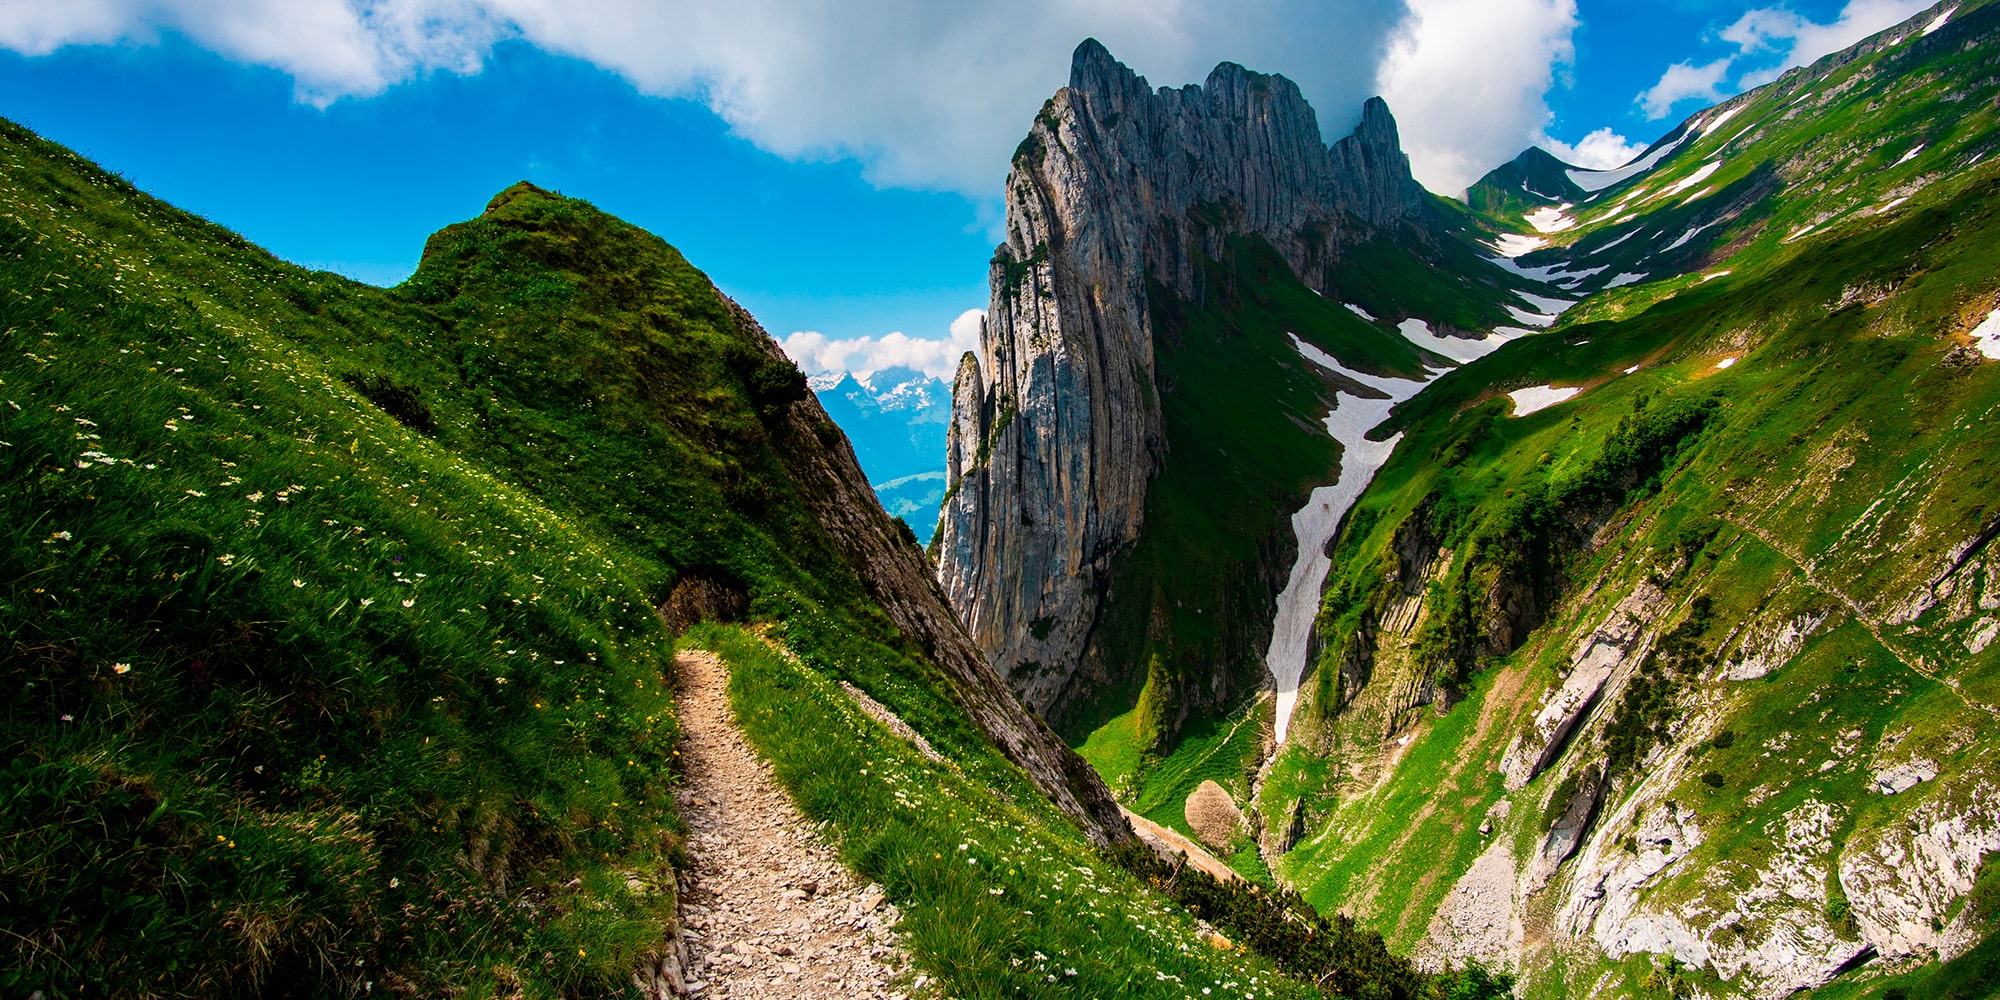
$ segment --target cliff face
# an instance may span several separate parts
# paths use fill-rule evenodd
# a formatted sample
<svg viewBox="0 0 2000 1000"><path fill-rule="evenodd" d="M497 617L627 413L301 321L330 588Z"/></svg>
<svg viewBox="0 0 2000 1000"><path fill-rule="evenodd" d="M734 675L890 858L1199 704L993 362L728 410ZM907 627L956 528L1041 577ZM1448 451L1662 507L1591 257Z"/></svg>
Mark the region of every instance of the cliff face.
<svg viewBox="0 0 2000 1000"><path fill-rule="evenodd" d="M968 355L956 379L948 456L950 485L939 537L939 579L974 640L1031 706L1047 714L1086 660L1112 557L1141 532L1148 486L1164 458L1159 385L1156 378L1153 287L1197 303L1203 296L1201 259L1221 257L1231 237L1261 236L1310 287L1323 288L1340 253L1373 233L1425 222L1425 197L1411 176L1386 104L1370 100L1354 133L1328 148L1312 111L1292 81L1223 63L1199 86L1155 90L1093 40L1076 50L1070 85L1047 102L1017 152L1007 184L1007 240L997 250L990 269L991 304L978 358Z"/></svg>

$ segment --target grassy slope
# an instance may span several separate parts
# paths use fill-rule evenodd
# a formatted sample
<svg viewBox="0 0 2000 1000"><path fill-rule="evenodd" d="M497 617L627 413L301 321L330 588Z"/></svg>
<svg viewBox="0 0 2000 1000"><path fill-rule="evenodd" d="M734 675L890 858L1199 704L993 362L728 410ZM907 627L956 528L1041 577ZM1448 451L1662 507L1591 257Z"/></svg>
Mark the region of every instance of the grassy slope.
<svg viewBox="0 0 2000 1000"><path fill-rule="evenodd" d="M1149 490L1146 535L1120 558L1098 632L1107 659L1134 672L1091 704L1069 710L1069 735L1131 808L1186 833L1184 799L1204 780L1214 780L1245 802L1270 722L1270 703L1239 692L1254 691L1260 676L1272 602L1294 555L1285 525L1312 488L1331 480L1340 449L1319 424L1329 407L1329 385L1291 344L1292 332L1359 371L1390 376L1422 374L1422 357L1389 328L1397 318L1418 315L1465 327L1489 327L1507 319L1491 302L1503 294L1497 285L1473 289L1451 275L1456 256L1442 266L1389 243L1367 243L1328 275L1333 288L1325 298L1309 290L1262 242L1238 241L1229 261L1209 261L1210 301L1185 304L1156 289L1159 366L1168 455ZM1149 657L1157 654L1182 686L1170 700L1187 708L1185 721L1160 735L1137 711ZM1200 687L1218 672L1237 678L1230 700L1218 705ZM1233 853L1246 874L1262 877L1262 860L1248 848ZM1343 300L1361 304L1380 320L1372 324L1340 305ZM1471 252L1453 240L1450 252L1465 257ZM1276 405L1244 406L1252 398Z"/></svg>
<svg viewBox="0 0 2000 1000"><path fill-rule="evenodd" d="M2000 27L2000 9L1985 0L1957 5L1950 24L1929 36L1921 34L1929 16L1912 19L1913 30L1893 29L1858 47L1852 57L1838 53L1732 102L1729 120L1671 154L1655 169L1580 199L1570 212L1577 225L1547 237L1552 246L1521 259L1528 266L1571 261L1564 271L1604 268L1583 287L1593 291L1622 273L1647 275L1649 280L1614 294L1600 295L1578 309L1572 320L1629 316L1686 289L1694 272L1762 266L1787 254L1795 234L1866 232L1882 211L1894 211L1927 185L1949 181L1973 163L2000 152L1994 137L2000 114L1992 99L1999 86L1992 46L1978 43ZM1488 222L1504 230L1527 231L1522 207L1509 204L1482 212ZM1717 168L1698 182L1691 178L1711 163ZM1717 119L1713 111L1694 116L1703 123Z"/></svg>
<svg viewBox="0 0 2000 1000"><path fill-rule="evenodd" d="M1636 496L1612 543L1560 567L1577 588L1538 634L1473 680L1469 698L1442 718L1419 723L1402 764L1386 771L1380 732L1333 725L1316 755L1296 748L1281 759L1264 801L1305 794L1320 807L1315 832L1283 868L1321 906L1353 906L1402 947L1422 937L1429 912L1482 846L1474 829L1500 791L1491 775L1508 743L1586 631L1638 580L1685 554L1695 562L1667 579L1674 608L1706 593L1721 623L1748 621L1773 608L1820 609L1847 618L1839 601L1799 578L1790 558L1747 529L1754 528L1807 558L1820 582L1875 607L1899 600L1937 555L1906 532L1914 524L1950 545L1990 520L1996 427L1979 417L2000 402L2000 373L1992 363L1946 359L1991 304L1992 276L2000 267L2000 177L1990 167L1938 181L1897 213L1850 221L1835 240L1808 240L1731 259L1732 277L1628 289L1575 316L1553 336L1527 339L1446 377L1400 410L1392 426L1408 435L1355 512L1338 546L1322 627L1337 650L1361 600L1378 586L1392 533L1427 500L1449 512L1446 545L1470 560L1543 484L1571 481L1601 453L1608 433L1646 397L1655 412L1676 400L1718 399L1719 417L1668 470L1658 497ZM1992 651L1970 656L1964 644L1974 623L1937 608L1884 643L1854 622L1824 630L1783 670L1755 683L1688 680L1676 693L1684 715L1668 735L1683 748L1722 726L1741 734L1733 750L1698 752L1691 772L1728 775L1719 790L1691 781L1669 793L1699 808L1711 837L1650 899L1663 906L1702 895L1704 874L1737 882L1751 876L1775 818L1807 799L1859 803L1834 844L1897 821L1925 795L1864 796L1865 769L1850 765L1817 772L1825 748L1855 729L1864 748L1889 731L1907 731L1938 745L1947 731L1986 719L1901 662L1920 655L1974 697L1990 697L2000 665ZM1504 417L1491 387L1550 383L1586 386L1576 400L1525 418ZM1545 826L1529 829L1563 768L1513 794L1517 852L1532 850ZM1536 983L1535 996L1589 985L1600 970L1587 963ZM1985 738L1951 752L1949 766L1979 770L1993 749ZM1724 660L1734 651L1726 624L1698 637L1706 654ZM1890 508L1860 538L1842 535L1880 497ZM1881 302L1841 305L1844 289L1889 288ZM1643 961L1614 972L1635 992L1648 967ZM1566 768L1588 761L1593 734L1571 750ZM1792 733L1793 754L1765 753L1780 733Z"/></svg>
<svg viewBox="0 0 2000 1000"><path fill-rule="evenodd" d="M1 523L8 751L0 797L1 984L50 996L111 995L615 995L670 921L679 826L672 812L674 716L664 681L674 642L652 609L688 572L739 584L792 661L738 630L707 627L695 637L731 659L732 692L751 738L858 869L881 881L908 914L913 956L953 996L1307 994L1260 959L1201 945L1193 919L1106 863L950 699L951 685L894 630L795 499L768 420L805 390L792 367L771 361L760 331L666 244L573 200L517 185L474 220L437 233L412 281L385 291L285 265L230 234L143 196L70 153L0 125L0 338ZM832 680L854 681L925 734L953 765L929 766L842 700Z"/></svg>

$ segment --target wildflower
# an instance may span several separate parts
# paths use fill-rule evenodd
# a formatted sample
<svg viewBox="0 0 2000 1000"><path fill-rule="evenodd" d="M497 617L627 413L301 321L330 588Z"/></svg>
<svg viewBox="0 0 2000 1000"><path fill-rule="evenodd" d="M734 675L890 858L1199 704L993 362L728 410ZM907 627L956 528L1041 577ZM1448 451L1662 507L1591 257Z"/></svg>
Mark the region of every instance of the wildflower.
<svg viewBox="0 0 2000 1000"><path fill-rule="evenodd" d="M73 716L69 714L64 714L60 716L60 721L67 723L73 722Z"/></svg>
<svg viewBox="0 0 2000 1000"><path fill-rule="evenodd" d="M225 567L232 566L235 559L235 555L226 553L217 557L217 561Z"/></svg>
<svg viewBox="0 0 2000 1000"><path fill-rule="evenodd" d="M265 495L260 491L248 495L247 499L253 503L261 501Z"/></svg>
<svg viewBox="0 0 2000 1000"><path fill-rule="evenodd" d="M207 496L204 492L189 489L183 491L188 495L199 498Z"/></svg>
<svg viewBox="0 0 2000 1000"><path fill-rule="evenodd" d="M371 606L374 602L374 598L364 598L359 601L361 607L366 607Z"/></svg>
<svg viewBox="0 0 2000 1000"><path fill-rule="evenodd" d="M400 602L403 608L412 608L415 602L414 599L406 599Z"/></svg>
<svg viewBox="0 0 2000 1000"><path fill-rule="evenodd" d="M72 533L66 530L60 530L52 533L49 538L45 540L44 544L53 544L60 541L68 541L72 540Z"/></svg>
<svg viewBox="0 0 2000 1000"><path fill-rule="evenodd" d="M115 674L122 675L130 672L132 668L129 663L115 663L112 668Z"/></svg>
<svg viewBox="0 0 2000 1000"><path fill-rule="evenodd" d="M296 578L292 581L294 588L302 588L305 586L305 582L301 579Z"/></svg>
<svg viewBox="0 0 2000 1000"><path fill-rule="evenodd" d="M399 887L400 883L398 878L392 877L389 881L388 886L392 889Z"/></svg>

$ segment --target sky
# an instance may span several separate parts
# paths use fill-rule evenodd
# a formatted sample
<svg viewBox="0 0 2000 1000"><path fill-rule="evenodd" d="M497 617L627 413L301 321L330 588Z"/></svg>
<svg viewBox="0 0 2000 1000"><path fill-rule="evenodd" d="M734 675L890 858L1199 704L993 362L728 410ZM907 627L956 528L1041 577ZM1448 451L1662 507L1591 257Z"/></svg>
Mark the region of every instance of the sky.
<svg viewBox="0 0 2000 1000"><path fill-rule="evenodd" d="M0 3L0 114L74 148L153 194L236 230L285 259L388 285L413 271L428 233L478 213L490 196L521 178L584 199L663 236L762 321L808 371L910 366L948 377L960 352L975 346L1008 157L1045 97L1064 84L1074 44L1091 35L1158 87L1200 81L1222 59L1294 78L1314 105L1329 140L1351 129L1367 96L1387 97L1420 182L1451 196L1532 142L1586 167L1618 166L1692 112L1923 11L1924 0L1105 0L738 0L724 5L674 0L6 0Z"/></svg>

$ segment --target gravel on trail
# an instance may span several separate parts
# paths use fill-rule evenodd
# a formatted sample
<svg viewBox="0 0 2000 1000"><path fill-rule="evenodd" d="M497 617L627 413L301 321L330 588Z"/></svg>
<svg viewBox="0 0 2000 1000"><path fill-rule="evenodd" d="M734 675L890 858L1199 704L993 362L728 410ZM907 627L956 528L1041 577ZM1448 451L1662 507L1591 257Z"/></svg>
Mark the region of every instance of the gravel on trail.
<svg viewBox="0 0 2000 1000"><path fill-rule="evenodd" d="M679 792L680 810L689 826L689 870L683 875L682 917L688 950L687 989L692 997L788 1000L896 998L925 993L925 978L914 973L893 929L899 915L877 885L863 885L847 870L774 779L769 765L756 755L735 723L726 694L727 668L713 652L685 650L678 655L684 784Z"/></svg>

